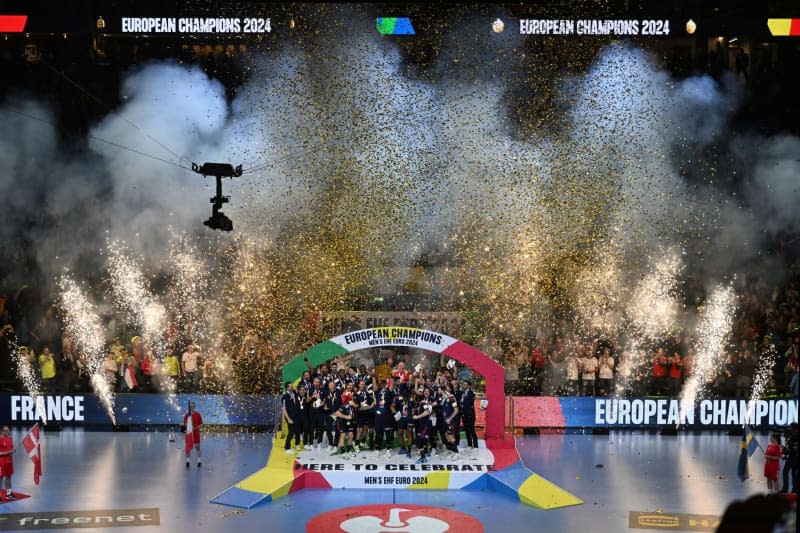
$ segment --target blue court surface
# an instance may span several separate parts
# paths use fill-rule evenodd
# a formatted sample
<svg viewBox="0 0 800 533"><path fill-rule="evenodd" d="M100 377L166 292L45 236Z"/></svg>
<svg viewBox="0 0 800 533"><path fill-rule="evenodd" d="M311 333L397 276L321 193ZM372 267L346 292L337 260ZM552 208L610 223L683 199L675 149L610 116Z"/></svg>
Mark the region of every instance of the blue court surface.
<svg viewBox="0 0 800 533"><path fill-rule="evenodd" d="M305 532L309 519L335 509L369 504L426 505L459 511L479 520L487 532L562 531L618 532L630 530L630 511L721 515L730 501L767 490L763 475L763 457L758 451L751 460L752 478L743 483L737 479L736 470L740 438L720 433L666 435L619 432L608 435L556 434L517 437L517 447L527 467L582 499L585 504L548 511L527 507L511 496L478 490L428 491L396 490L303 490L246 510L209 503L214 496L265 465L273 439L270 433L205 434L202 446L204 460L202 468L184 468L182 434L176 434L176 442L170 442L165 431L103 432L66 428L58 432L46 432L43 441L43 476L39 486L32 484L32 465L21 446L15 457L14 489L32 497L0 506L0 530L13 530L11 513L29 513L158 508L160 525L107 528L111 531ZM18 428L11 432L16 444L25 432Z"/></svg>

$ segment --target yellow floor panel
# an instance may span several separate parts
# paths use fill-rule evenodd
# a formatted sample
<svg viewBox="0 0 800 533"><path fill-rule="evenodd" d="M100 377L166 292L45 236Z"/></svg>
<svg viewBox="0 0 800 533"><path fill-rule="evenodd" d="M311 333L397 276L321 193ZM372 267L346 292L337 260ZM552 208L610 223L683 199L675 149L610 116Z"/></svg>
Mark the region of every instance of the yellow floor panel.
<svg viewBox="0 0 800 533"><path fill-rule="evenodd" d="M410 485L406 488L416 490L437 490L435 489L445 490L449 488L450 473L446 471L442 472L432 472L426 475L427 483L418 485Z"/></svg>
<svg viewBox="0 0 800 533"><path fill-rule="evenodd" d="M234 486L242 489L265 494L272 494L285 487L288 489L294 478L291 471L280 469L265 467L243 480Z"/></svg>
<svg viewBox="0 0 800 533"><path fill-rule="evenodd" d="M520 501L532 506L543 509L550 509L583 504L583 501L565 490L538 475L534 474L523 483L518 490Z"/></svg>
<svg viewBox="0 0 800 533"><path fill-rule="evenodd" d="M286 454L281 446L273 446L272 451L268 459L266 466L240 482L236 486L241 489L248 490L265 494L273 494L273 497L279 497L287 493L294 479L293 470L295 458L293 455ZM279 493L283 490L283 494Z"/></svg>

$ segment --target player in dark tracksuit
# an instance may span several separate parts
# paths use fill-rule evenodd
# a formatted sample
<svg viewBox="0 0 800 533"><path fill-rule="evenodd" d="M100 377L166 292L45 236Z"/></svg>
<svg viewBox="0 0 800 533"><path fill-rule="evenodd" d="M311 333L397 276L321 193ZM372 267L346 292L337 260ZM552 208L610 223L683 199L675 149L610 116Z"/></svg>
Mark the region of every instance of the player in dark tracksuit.
<svg viewBox="0 0 800 533"><path fill-rule="evenodd" d="M325 430L329 446L334 449L337 446L339 438L338 431L335 426L335 414L339 409L341 402L341 397L340 392L335 386L334 381L328 381L326 390L323 395L323 411L325 414Z"/></svg>
<svg viewBox="0 0 800 533"><path fill-rule="evenodd" d="M475 395L471 387L471 381L463 381L462 398L460 409L461 415L461 419L468 447L478 448L478 439L475 430L475 411L474 407Z"/></svg>
<svg viewBox="0 0 800 533"><path fill-rule="evenodd" d="M326 414L324 410L324 391L322 387L321 382L318 378L314 378L312 387L309 392L309 396L311 399L311 406L310 410L312 438L312 446L318 446L321 451L322 448L322 440L326 427Z"/></svg>
<svg viewBox="0 0 800 533"><path fill-rule="evenodd" d="M392 413L396 421L397 437L400 449L399 453L405 453L410 459L411 455L411 449L414 439L415 422L413 417L414 413L414 402L410 391L406 387L406 392L402 393L399 391L395 394L392 405Z"/></svg>
<svg viewBox="0 0 800 533"><path fill-rule="evenodd" d="M346 459L350 458L347 453L352 451L354 456L355 452L352 446L354 441L355 425L355 414L359 407L358 400L346 393L342 397L339 409L335 412L337 430L340 436L339 438L338 449L334 454L340 454Z"/></svg>
<svg viewBox="0 0 800 533"><path fill-rule="evenodd" d="M301 379L298 385L298 389L301 386L305 386L307 390L311 390L313 383L313 379L310 371L306 370L308 371L304 371Z"/></svg>
<svg viewBox="0 0 800 533"><path fill-rule="evenodd" d="M431 450L431 436L434 430L434 420L432 420L434 409L434 402L430 395L430 389L423 389L423 395L414 409L414 414L413 418L416 422L416 429L417 445L420 452L420 456L416 463L427 463L427 457Z"/></svg>
<svg viewBox="0 0 800 533"><path fill-rule="evenodd" d="M300 408L302 412L300 417L302 442L305 449L309 450L312 449L311 445L313 441L312 417L311 415L313 399L309 394L308 388L301 382L297 392Z"/></svg>
<svg viewBox="0 0 800 533"><path fill-rule="evenodd" d="M452 423L455 430L455 444L457 448L460 444L462 409L462 401L463 391L458 386L458 381L453 379L451 383L452 387L451 389L454 395L458 407L458 411Z"/></svg>
<svg viewBox="0 0 800 533"><path fill-rule="evenodd" d="M355 447L357 451L366 446L367 442L367 437L369 436L374 425L374 398L371 390L367 391L367 381L357 380L357 389L354 394L354 398L356 398L359 404L359 409L356 413L356 426L357 430ZM370 445L374 450L374 442Z"/></svg>
<svg viewBox="0 0 800 533"><path fill-rule="evenodd" d="M448 429L448 425L445 421L444 407L448 393L446 389L440 388L434 393L436 403L435 408L435 412L437 421L435 434L437 435L440 443L449 449L446 436Z"/></svg>
<svg viewBox="0 0 800 533"><path fill-rule="evenodd" d="M392 432L394 420L392 414L391 408L394 398L394 394L388 385L388 381L384 379L381 382L381 387L375 394L375 416L374 420L375 442L375 449L380 450L385 445L386 449L390 449L392 444Z"/></svg>
<svg viewBox="0 0 800 533"><path fill-rule="evenodd" d="M293 436L295 441L295 446L299 447L302 424L301 417L304 414L300 407L300 402L291 382L286 382L285 387L285 392L282 397L282 407L283 415L286 420L288 429L284 445L284 448L287 453L295 453L291 448L291 441Z"/></svg>
<svg viewBox="0 0 800 533"><path fill-rule="evenodd" d="M458 454L458 449L455 440L455 434L458 430L454 423L455 418L459 412L457 400L453 394L445 392L442 401L441 412L442 410L442 422L445 427L445 431L443 441L447 449L452 452Z"/></svg>

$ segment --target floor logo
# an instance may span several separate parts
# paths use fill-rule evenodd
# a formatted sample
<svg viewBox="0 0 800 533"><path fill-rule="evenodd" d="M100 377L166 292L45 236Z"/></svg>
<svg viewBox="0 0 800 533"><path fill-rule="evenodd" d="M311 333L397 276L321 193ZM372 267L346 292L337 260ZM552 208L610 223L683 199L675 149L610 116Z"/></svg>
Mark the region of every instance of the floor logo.
<svg viewBox="0 0 800 533"><path fill-rule="evenodd" d="M0 531L17 531L83 528L103 528L160 525L159 508L147 508L145 509L132 509L89 511L37 512L4 514L0 522Z"/></svg>
<svg viewBox="0 0 800 533"><path fill-rule="evenodd" d="M631 511L629 514L629 528L689 531L714 532L720 523L720 517L713 515L700 515L676 513L646 512L635 512Z"/></svg>
<svg viewBox="0 0 800 533"><path fill-rule="evenodd" d="M307 533L339 532L348 533L440 533L449 532L470 533L484 533L484 527L476 518L450 509L418 505L394 504L383 504L343 508L328 512L315 517L306 524Z"/></svg>

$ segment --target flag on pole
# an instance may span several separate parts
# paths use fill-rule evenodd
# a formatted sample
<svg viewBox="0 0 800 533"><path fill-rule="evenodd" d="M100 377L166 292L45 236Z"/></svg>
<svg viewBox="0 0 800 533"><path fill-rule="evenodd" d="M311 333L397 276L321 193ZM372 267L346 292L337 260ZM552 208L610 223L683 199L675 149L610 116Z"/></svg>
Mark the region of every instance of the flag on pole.
<svg viewBox="0 0 800 533"><path fill-rule="evenodd" d="M22 442L25 449L34 464L34 483L38 485L42 471L41 464L40 428L37 422L23 439Z"/></svg>
<svg viewBox="0 0 800 533"><path fill-rule="evenodd" d="M738 468L737 474L741 482L749 478L749 464L748 459L754 454L756 449L760 447L752 431L748 426L744 426L740 450Z"/></svg>
<svg viewBox="0 0 800 533"><path fill-rule="evenodd" d="M134 369L132 365L127 365L124 376L124 380L129 390L132 390L137 387L138 384L135 375Z"/></svg>

